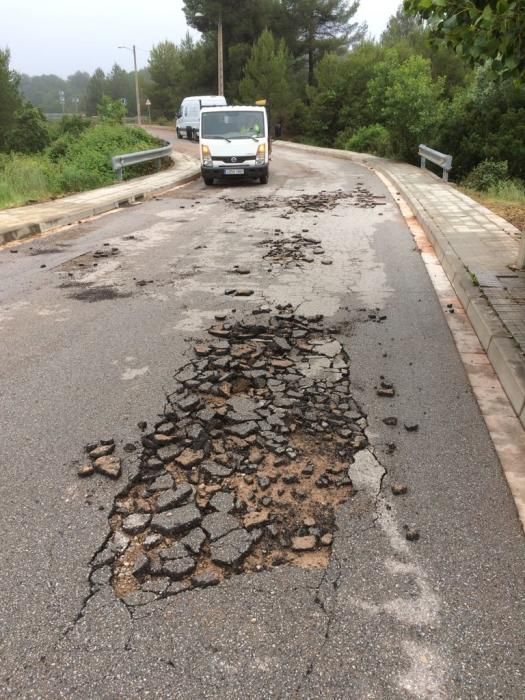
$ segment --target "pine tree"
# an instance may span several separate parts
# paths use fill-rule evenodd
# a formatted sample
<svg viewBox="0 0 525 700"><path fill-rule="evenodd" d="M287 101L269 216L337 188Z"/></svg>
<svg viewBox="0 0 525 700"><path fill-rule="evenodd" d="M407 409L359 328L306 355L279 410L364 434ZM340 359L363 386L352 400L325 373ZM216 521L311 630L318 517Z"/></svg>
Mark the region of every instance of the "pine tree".
<svg viewBox="0 0 525 700"><path fill-rule="evenodd" d="M244 71L244 76L239 85L239 92L241 100L248 104L253 103L258 99L269 99L271 106L271 113L274 120L282 121L286 119L287 109L291 102L290 59L283 40L276 41L271 31L265 30L253 46L250 58L247 62Z"/></svg>

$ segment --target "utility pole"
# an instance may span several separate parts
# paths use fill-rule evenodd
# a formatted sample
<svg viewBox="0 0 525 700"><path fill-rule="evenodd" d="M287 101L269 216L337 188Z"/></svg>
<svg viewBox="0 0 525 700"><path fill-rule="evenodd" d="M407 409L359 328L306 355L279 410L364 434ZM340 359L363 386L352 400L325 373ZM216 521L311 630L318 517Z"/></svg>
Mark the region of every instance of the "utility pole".
<svg viewBox="0 0 525 700"><path fill-rule="evenodd" d="M141 118L140 97L139 88L138 75L136 55L136 48L134 44L133 46L134 69L135 73L135 87L136 99L137 119L137 123L139 127L141 124Z"/></svg>
<svg viewBox="0 0 525 700"><path fill-rule="evenodd" d="M218 95L223 96L224 94L224 75L223 52L223 35L222 14L222 10L219 15L218 22L218 34L217 38L218 52Z"/></svg>
<svg viewBox="0 0 525 700"><path fill-rule="evenodd" d="M142 122L141 121L140 94L139 89L138 75L136 55L136 47L134 44L131 48L127 46L118 46L119 49L126 49L132 51L133 54L134 64L135 92L136 96L137 123L140 126Z"/></svg>

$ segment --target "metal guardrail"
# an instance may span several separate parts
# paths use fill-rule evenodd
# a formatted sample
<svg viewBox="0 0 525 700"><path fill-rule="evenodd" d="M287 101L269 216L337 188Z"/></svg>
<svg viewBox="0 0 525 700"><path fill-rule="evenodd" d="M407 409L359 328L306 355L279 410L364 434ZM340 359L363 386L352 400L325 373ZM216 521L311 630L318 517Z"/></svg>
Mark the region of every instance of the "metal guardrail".
<svg viewBox="0 0 525 700"><path fill-rule="evenodd" d="M160 169L161 158L170 156L172 145L165 141L165 145L156 149L152 149L138 152L113 156L111 160L113 170L117 175L119 181L123 180L123 168L132 165L153 160L158 161L158 168Z"/></svg>
<svg viewBox="0 0 525 700"><path fill-rule="evenodd" d="M441 153L420 143L418 153L421 158L421 168L426 169L426 159L443 168L443 180L448 182L448 176L449 172L452 168L452 156L450 155Z"/></svg>

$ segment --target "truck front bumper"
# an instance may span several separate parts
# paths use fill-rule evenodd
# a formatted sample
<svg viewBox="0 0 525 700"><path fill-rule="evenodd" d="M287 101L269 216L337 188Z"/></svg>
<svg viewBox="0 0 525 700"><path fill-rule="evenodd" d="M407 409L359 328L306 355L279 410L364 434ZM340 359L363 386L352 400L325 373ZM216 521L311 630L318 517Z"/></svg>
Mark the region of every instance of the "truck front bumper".
<svg viewBox="0 0 525 700"><path fill-rule="evenodd" d="M204 178L229 179L257 179L268 175L268 164L258 166L248 165L241 163L236 166L230 165L205 166L201 165L201 173Z"/></svg>

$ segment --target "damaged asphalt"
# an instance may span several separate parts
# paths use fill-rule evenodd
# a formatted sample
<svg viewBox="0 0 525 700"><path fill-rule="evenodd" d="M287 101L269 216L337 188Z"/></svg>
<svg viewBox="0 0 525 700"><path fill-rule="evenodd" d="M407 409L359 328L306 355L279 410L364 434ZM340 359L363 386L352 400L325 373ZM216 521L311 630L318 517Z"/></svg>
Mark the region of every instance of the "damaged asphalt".
<svg viewBox="0 0 525 700"><path fill-rule="evenodd" d="M51 247L44 270L26 242L15 256L0 252L2 353L0 418L6 437L0 446L0 493L4 507L3 572L0 578L1 678L5 697L350 698L517 698L523 696L523 539L513 503L430 282L406 226L379 180L356 165L301 155L286 158L276 153L270 186L204 188L199 182L154 201L38 241L39 248ZM112 521L121 491L144 471L144 438L164 417L164 398L177 392L175 373L195 360L195 347L209 342L208 329L219 324L257 322L289 303L297 316L323 315L323 330L340 343L348 360L351 394L366 420L366 444L347 458L353 491L337 506L330 557L321 568L301 567L289 562L221 577L220 584L130 604L114 590L116 570L95 564L122 521ZM97 473L82 479L76 474L87 458L83 447L112 439L123 473L116 481ZM358 187L380 206L355 206L350 197L317 211L304 206L305 194L351 192ZM94 299L72 298L71 283L109 291ZM274 193L275 207L242 204ZM136 578L141 587L153 578L145 569ZM94 256L103 248L118 248L118 255ZM406 494L393 495L393 483L407 485ZM382 383L394 389L394 396L377 394ZM247 297L224 294L229 289L252 291ZM409 527L418 531L418 541L405 539ZM319 238L324 253L312 254ZM232 275L235 265L250 272Z"/></svg>

